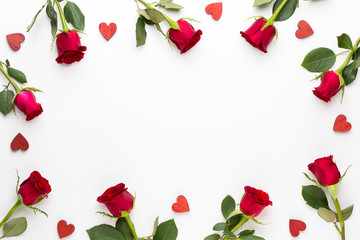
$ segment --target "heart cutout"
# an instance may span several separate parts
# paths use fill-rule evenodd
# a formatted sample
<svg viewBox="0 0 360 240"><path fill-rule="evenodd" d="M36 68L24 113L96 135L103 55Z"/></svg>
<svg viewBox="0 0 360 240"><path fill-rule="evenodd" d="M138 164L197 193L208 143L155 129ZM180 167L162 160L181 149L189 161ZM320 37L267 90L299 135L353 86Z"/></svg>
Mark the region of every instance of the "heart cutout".
<svg viewBox="0 0 360 240"><path fill-rule="evenodd" d="M213 19L215 20L219 20L221 18L222 14L222 2L217 2L219 3L214 3L207 5L205 9L206 13L211 14Z"/></svg>
<svg viewBox="0 0 360 240"><path fill-rule="evenodd" d="M294 237L295 237L299 236L300 232L300 231L304 231L306 228L306 224L303 222L299 220L291 219L290 218L289 224L290 234Z"/></svg>
<svg viewBox="0 0 360 240"><path fill-rule="evenodd" d="M114 23L110 23L108 26L106 23L102 22L101 24L100 22L99 28L100 32L104 38L105 38L108 42L111 37L112 39L112 37L115 33L117 29L117 25Z"/></svg>
<svg viewBox="0 0 360 240"><path fill-rule="evenodd" d="M333 130L337 132L346 132L350 131L352 127L351 123L347 122L347 117L345 115L341 114L336 118L334 125Z"/></svg>
<svg viewBox="0 0 360 240"><path fill-rule="evenodd" d="M314 32L310 25L304 20L300 20L302 21L299 21L298 26L299 29L295 32L296 37L301 38L299 39L305 38L313 34Z"/></svg>
<svg viewBox="0 0 360 240"><path fill-rule="evenodd" d="M179 195L177 198L177 202L172 205L172 209L173 211L178 213L189 212L190 210L187 199L183 195Z"/></svg>
<svg viewBox="0 0 360 240"><path fill-rule="evenodd" d="M12 49L15 51L17 51L21 48L20 43L24 42L25 38L25 36L23 34L19 33L16 33L12 34L6 35L7 40L10 47Z"/></svg>
<svg viewBox="0 0 360 240"><path fill-rule="evenodd" d="M20 149L23 151L24 151L28 150L29 146L29 144L25 137L20 133L18 133L12 141L10 146L13 151L16 151Z"/></svg>
<svg viewBox="0 0 360 240"><path fill-rule="evenodd" d="M60 239L64 238L72 234L75 230L75 226L72 224L66 224L68 223L64 220L60 220L57 225L58 234Z"/></svg>

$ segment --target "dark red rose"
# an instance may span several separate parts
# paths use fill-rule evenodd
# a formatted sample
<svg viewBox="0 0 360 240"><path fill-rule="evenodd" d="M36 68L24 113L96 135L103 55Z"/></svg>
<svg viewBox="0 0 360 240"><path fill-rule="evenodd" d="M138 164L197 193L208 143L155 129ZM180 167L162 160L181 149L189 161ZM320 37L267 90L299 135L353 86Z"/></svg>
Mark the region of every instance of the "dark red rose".
<svg viewBox="0 0 360 240"><path fill-rule="evenodd" d="M184 20L178 20L177 22L179 26L180 30L178 30L171 28L169 31L169 36L170 40L174 43L181 52L181 54L186 52L194 46L201 39L202 31L200 30L195 31L195 30L191 24Z"/></svg>
<svg viewBox="0 0 360 240"><path fill-rule="evenodd" d="M102 195L97 198L97 202L104 203L111 213L113 215L119 217L121 217L121 211L124 211L129 212L133 209L134 196L129 193L125 187L125 184L121 183L117 185L109 188L108 188Z"/></svg>
<svg viewBox="0 0 360 240"><path fill-rule="evenodd" d="M60 33L57 38L56 42L58 51L58 56L56 59L57 63L61 63L70 64L74 62L75 61L79 61L83 58L84 54L83 51L86 51L86 46L81 46L80 38L79 38L78 34L74 31L70 31L67 33Z"/></svg>
<svg viewBox="0 0 360 240"><path fill-rule="evenodd" d="M31 120L39 115L43 112L43 110L40 104L36 102L36 99L32 91L28 90L24 90L17 94L15 98L14 103L18 109L22 111L27 117L26 118L27 121Z"/></svg>
<svg viewBox="0 0 360 240"><path fill-rule="evenodd" d="M46 197L47 197L47 194L51 192L51 187L48 182L48 180L42 177L39 172L35 171L31 173L30 177L21 183L20 187L18 192L22 199L22 202L26 205L33 205L37 203L41 198Z"/></svg>
<svg viewBox="0 0 360 240"><path fill-rule="evenodd" d="M333 157L331 154L330 156L317 159L312 163L308 165L308 169L314 174L319 183L323 186L327 186L332 185L338 183L341 176L336 164L333 161Z"/></svg>
<svg viewBox="0 0 360 240"><path fill-rule="evenodd" d="M266 206L272 205L272 203L269 199L269 195L265 192L261 190L259 190L249 186L247 186L243 189L245 189L245 193L240 203L240 210L246 215L255 217L259 215Z"/></svg>
<svg viewBox="0 0 360 240"><path fill-rule="evenodd" d="M313 90L314 95L320 99L326 102L330 101L332 97L336 95L340 90L341 89L340 82L340 78L338 74L333 71L327 71L322 77L320 86L315 88L315 90Z"/></svg>
<svg viewBox="0 0 360 240"><path fill-rule="evenodd" d="M266 24L267 20L263 18L259 18L250 26L251 27L244 32L242 30L240 33L242 37L254 47L266 53L267 53L267 48L270 43L275 36L276 34L276 30L274 26L272 25L269 26L263 30L261 30L264 26Z"/></svg>

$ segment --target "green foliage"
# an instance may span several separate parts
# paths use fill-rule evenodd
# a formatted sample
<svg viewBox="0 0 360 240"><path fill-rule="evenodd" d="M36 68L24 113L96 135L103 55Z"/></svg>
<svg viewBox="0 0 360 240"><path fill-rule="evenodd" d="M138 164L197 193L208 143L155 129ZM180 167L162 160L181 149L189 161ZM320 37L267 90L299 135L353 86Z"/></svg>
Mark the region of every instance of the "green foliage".
<svg viewBox="0 0 360 240"><path fill-rule="evenodd" d="M150 17L150 19L155 23L159 23L166 19L165 18L163 14L159 11L155 9L148 9L147 12Z"/></svg>
<svg viewBox="0 0 360 240"><path fill-rule="evenodd" d="M136 24L136 46L138 47L144 45L146 42L147 33L145 27L145 23L142 16L139 16L139 17Z"/></svg>
<svg viewBox="0 0 360 240"><path fill-rule="evenodd" d="M307 186L303 186L302 189L302 195L307 204L312 207L316 209L323 208L330 209L328 203L325 193L322 188L313 185L309 185Z"/></svg>
<svg viewBox="0 0 360 240"><path fill-rule="evenodd" d="M160 0L158 5L165 8L165 9L172 10L179 10L183 8L183 7L177 4L173 3L173 0Z"/></svg>
<svg viewBox="0 0 360 240"><path fill-rule="evenodd" d="M347 65L341 74L344 79L345 83L345 85L348 85L353 82L356 78L358 72L358 68L356 66L356 61L351 61L353 62L348 65Z"/></svg>
<svg viewBox="0 0 360 240"><path fill-rule="evenodd" d="M121 232L115 228L109 225L103 224L101 225L99 225L87 230L87 232L91 240L125 240L125 239Z"/></svg>
<svg viewBox="0 0 360 240"><path fill-rule="evenodd" d="M311 72L324 72L328 70L332 67L336 60L336 56L334 52L330 49L321 47L313 50L308 53L305 57L301 65L302 66L306 69Z"/></svg>
<svg viewBox="0 0 360 240"><path fill-rule="evenodd" d="M235 205L236 207L235 200L229 195L227 196L226 196L222 202L221 206L221 210L223 215L226 220L232 212L235 210Z"/></svg>
<svg viewBox="0 0 360 240"><path fill-rule="evenodd" d="M256 7L271 3L273 1L271 0L255 0L253 6L254 7Z"/></svg>
<svg viewBox="0 0 360 240"><path fill-rule="evenodd" d="M1 92L0 93L0 112L1 112L5 115L7 115L13 108L13 102L12 102L15 96L13 91L11 90L7 90L7 89Z"/></svg>
<svg viewBox="0 0 360 240"><path fill-rule="evenodd" d="M336 214L332 211L328 209L324 208L320 207L322 208L319 208L317 212L319 216L327 222L334 222L336 218Z"/></svg>
<svg viewBox="0 0 360 240"><path fill-rule="evenodd" d="M13 78L20 83L27 83L26 75L21 71L11 67L7 67L7 73Z"/></svg>
<svg viewBox="0 0 360 240"><path fill-rule="evenodd" d="M159 225L153 238L153 240L176 240L178 234L178 230L176 225L174 219L172 219L162 223Z"/></svg>
<svg viewBox="0 0 360 240"><path fill-rule="evenodd" d="M116 229L120 231L122 234L124 238L124 240L133 240L134 238L126 220L124 217L120 217L116 222Z"/></svg>
<svg viewBox="0 0 360 240"><path fill-rule="evenodd" d="M27 221L25 217L20 217L18 218L13 219L10 221L5 223L3 228L3 232L4 236L9 237L18 236L22 234L27 228Z"/></svg>
<svg viewBox="0 0 360 240"><path fill-rule="evenodd" d="M218 234L214 234L210 235L203 239L206 240L218 240L222 237Z"/></svg>
<svg viewBox="0 0 360 240"><path fill-rule="evenodd" d="M75 28L83 31L85 27L85 17L78 6L74 3L69 1L68 0L64 8L64 13L66 21L72 24Z"/></svg>
<svg viewBox="0 0 360 240"><path fill-rule="evenodd" d="M221 231L225 230L227 226L226 222L222 222L215 224L213 228L214 231Z"/></svg>
<svg viewBox="0 0 360 240"><path fill-rule="evenodd" d="M29 32L35 23L37 18L39 14L47 4L47 3L43 5L41 9L37 12L29 26L27 28L27 32Z"/></svg>
<svg viewBox="0 0 360 240"><path fill-rule="evenodd" d="M286 20L291 17L294 13L297 7L298 3L299 0L288 0L288 1L278 15L275 20L276 21L282 21ZM284 0L276 0L276 1L273 6L273 14L279 6L283 1Z"/></svg>
<svg viewBox="0 0 360 240"><path fill-rule="evenodd" d="M338 47L341 48L352 50L353 48L352 42L350 37L346 34L344 32L341 36L337 36L338 42Z"/></svg>
<svg viewBox="0 0 360 240"><path fill-rule="evenodd" d="M344 221L348 219L352 214L354 206L355 205L352 205L348 207L341 211L342 213L343 219ZM337 222L339 222L338 216L336 214Z"/></svg>
<svg viewBox="0 0 360 240"><path fill-rule="evenodd" d="M57 14L50 0L47 0L48 3L46 9L46 13L50 20L51 26L51 33L53 38L55 38L57 31L58 22L57 19Z"/></svg>

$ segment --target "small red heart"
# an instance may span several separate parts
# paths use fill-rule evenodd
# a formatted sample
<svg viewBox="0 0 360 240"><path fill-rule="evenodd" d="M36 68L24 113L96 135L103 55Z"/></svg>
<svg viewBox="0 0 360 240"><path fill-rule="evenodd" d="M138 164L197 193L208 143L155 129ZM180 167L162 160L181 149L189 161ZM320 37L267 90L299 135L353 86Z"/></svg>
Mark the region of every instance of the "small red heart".
<svg viewBox="0 0 360 240"><path fill-rule="evenodd" d="M294 237L295 237L299 236L300 232L300 231L304 231L306 228L306 224L303 222L299 220L291 219L290 219L289 223L289 227L291 235Z"/></svg>
<svg viewBox="0 0 360 240"><path fill-rule="evenodd" d="M108 41L115 33L117 29L117 25L114 23L110 23L108 26L107 24L103 22L104 23L100 23L99 28L100 31L104 38Z"/></svg>
<svg viewBox="0 0 360 240"><path fill-rule="evenodd" d="M66 224L68 223L64 220L60 220L57 225L58 234L60 239L64 238L72 234L75 230L75 228L73 224Z"/></svg>
<svg viewBox="0 0 360 240"><path fill-rule="evenodd" d="M299 39L305 38L313 34L314 32L310 25L306 22L306 21L303 20L299 21L298 26L299 29L295 32L296 37L301 38Z"/></svg>
<svg viewBox="0 0 360 240"><path fill-rule="evenodd" d="M339 132L346 132L350 131L352 127L351 123L347 122L347 117L345 115L341 114L336 118L334 125L333 130Z"/></svg>
<svg viewBox="0 0 360 240"><path fill-rule="evenodd" d="M221 18L222 14L222 2L217 2L219 3L214 3L207 5L205 9L206 13L211 14L212 14L212 18L215 20L219 20Z"/></svg>
<svg viewBox="0 0 360 240"><path fill-rule="evenodd" d="M16 33L12 34L6 35L7 40L10 47L12 49L15 51L18 51L20 48L20 43L24 42L25 38L25 36L23 34L19 33Z"/></svg>
<svg viewBox="0 0 360 240"><path fill-rule="evenodd" d="M177 198L177 202L172 205L172 209L173 211L178 213L189 212L190 210L187 199L182 195L179 195Z"/></svg>
<svg viewBox="0 0 360 240"><path fill-rule="evenodd" d="M29 146L29 144L27 140L25 138L21 133L18 133L12 141L10 146L13 151L16 151L20 149L23 151L24 151L28 150Z"/></svg>

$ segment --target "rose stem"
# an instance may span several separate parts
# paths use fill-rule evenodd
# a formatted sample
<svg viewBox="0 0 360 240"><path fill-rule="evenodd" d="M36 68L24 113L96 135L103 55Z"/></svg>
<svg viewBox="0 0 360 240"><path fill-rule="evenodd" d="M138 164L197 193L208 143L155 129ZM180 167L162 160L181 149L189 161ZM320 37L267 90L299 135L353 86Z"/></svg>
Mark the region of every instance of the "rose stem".
<svg viewBox="0 0 360 240"><path fill-rule="evenodd" d="M0 228L4 225L14 212L18 207L22 205L22 201L19 199L15 204L10 210L0 224Z"/></svg>
<svg viewBox="0 0 360 240"><path fill-rule="evenodd" d="M21 92L21 90L17 85L11 78L8 74L4 69L1 63L0 66L0 70L8 80L14 88L17 94Z"/></svg>
<svg viewBox="0 0 360 240"><path fill-rule="evenodd" d="M134 228L134 225L133 225L129 215L127 215L124 217L130 229L135 240L139 240L139 238L138 238Z"/></svg>
<svg viewBox="0 0 360 240"><path fill-rule="evenodd" d="M353 49L350 52L344 62L335 72L335 74L336 72L339 76L348 64L352 57L354 53L358 49L359 41L360 43L360 38L358 38L354 45Z"/></svg>
<svg viewBox="0 0 360 240"><path fill-rule="evenodd" d="M67 33L69 32L69 28L68 28L64 14L64 13L61 8L60 3L59 4L58 0L54 0L56 4L59 11L60 16L63 28L63 32Z"/></svg>
<svg viewBox="0 0 360 240"><path fill-rule="evenodd" d="M339 219L341 229L340 233L341 237L342 240L345 240L345 226L341 210L339 202L337 198L336 199L332 198L333 201L335 205Z"/></svg>
<svg viewBox="0 0 360 240"><path fill-rule="evenodd" d="M249 220L249 217L247 216L243 216L239 222L239 223L230 231L234 233L235 231ZM225 237L224 240L229 238Z"/></svg>
<svg viewBox="0 0 360 240"><path fill-rule="evenodd" d="M260 30L263 30L269 26L274 24L273 23L276 19L278 15L286 4L288 0L283 0L282 2L275 11L273 15L272 15L270 19L268 19L266 23L262 29Z"/></svg>

